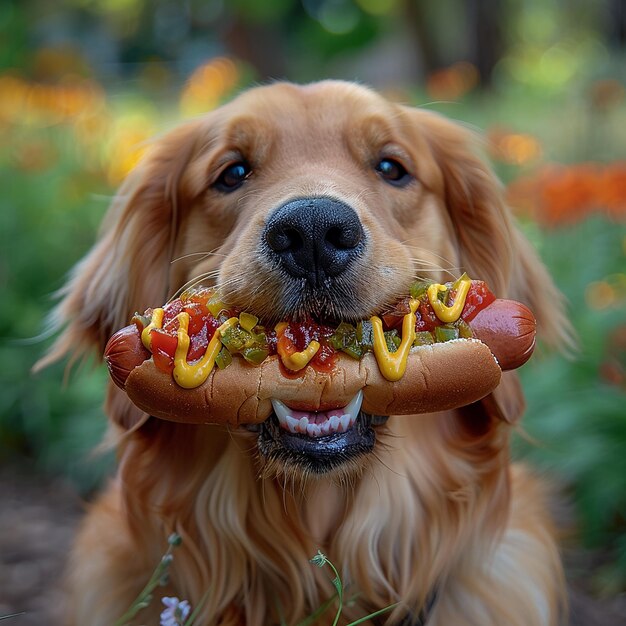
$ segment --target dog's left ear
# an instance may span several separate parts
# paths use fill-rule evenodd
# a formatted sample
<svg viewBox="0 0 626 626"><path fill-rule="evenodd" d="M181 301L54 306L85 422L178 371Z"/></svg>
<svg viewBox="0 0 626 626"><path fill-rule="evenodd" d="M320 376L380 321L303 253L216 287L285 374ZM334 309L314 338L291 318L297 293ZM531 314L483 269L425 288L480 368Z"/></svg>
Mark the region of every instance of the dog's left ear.
<svg viewBox="0 0 626 626"><path fill-rule="evenodd" d="M76 358L95 348L101 356L106 342L112 333L127 324L132 314L158 302L164 302L170 294L169 280L173 250L180 218L179 211L185 203L181 189L181 177L194 152L197 130L194 122L178 128L155 141L148 153L128 177L119 190L105 218L103 231L99 240L90 251L75 267L68 282L60 293L62 300L51 315L50 324L54 329L64 329L50 350L34 367L38 370L68 354Z"/></svg>
<svg viewBox="0 0 626 626"><path fill-rule="evenodd" d="M436 192L440 193L454 230L461 268L473 278L485 280L497 297L511 298L525 303L533 312L537 320L538 336L550 346L558 348L571 348L573 344L571 324L565 315L565 302L532 246L518 228L512 215L504 200L503 187L478 150L479 141L475 133L433 112L416 109L404 108L411 121L411 130L420 150L427 150L436 165ZM512 422L520 416L524 406L523 398L516 373L506 373L500 387L491 399L496 401L491 408L495 414L499 407L502 418ZM415 154L419 162L419 151Z"/></svg>

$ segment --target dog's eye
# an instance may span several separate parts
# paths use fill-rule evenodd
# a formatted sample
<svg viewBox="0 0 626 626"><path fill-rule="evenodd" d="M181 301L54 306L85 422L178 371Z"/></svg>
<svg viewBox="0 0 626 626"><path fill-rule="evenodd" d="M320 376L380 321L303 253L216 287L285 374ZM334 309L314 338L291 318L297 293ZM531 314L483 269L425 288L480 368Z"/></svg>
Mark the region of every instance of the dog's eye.
<svg viewBox="0 0 626 626"><path fill-rule="evenodd" d="M233 163L224 169L214 184L214 187L220 191L225 192L230 192L238 189L249 176L251 173L251 168L248 163L242 161L240 162Z"/></svg>
<svg viewBox="0 0 626 626"><path fill-rule="evenodd" d="M385 181L396 186L403 186L409 183L412 178L402 164L390 158L386 158L379 161L375 168L376 170Z"/></svg>

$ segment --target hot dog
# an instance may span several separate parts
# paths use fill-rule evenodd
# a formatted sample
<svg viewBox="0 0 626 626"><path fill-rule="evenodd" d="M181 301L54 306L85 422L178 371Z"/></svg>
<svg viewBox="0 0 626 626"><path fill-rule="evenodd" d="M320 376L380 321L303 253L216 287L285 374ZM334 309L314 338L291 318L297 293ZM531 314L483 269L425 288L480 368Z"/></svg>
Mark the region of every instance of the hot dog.
<svg viewBox="0 0 626 626"><path fill-rule="evenodd" d="M264 421L273 412L280 414L286 406L295 417L299 411L348 414L356 401L366 413L381 415L422 413L455 408L480 400L498 387L502 370L517 368L531 356L535 341L535 319L522 303L496 299L481 281L471 281L465 276L454 283L440 284L419 282L412 286L410 293L392 309L356 325L342 323L333 328L310 321L281 323L267 331L255 316L228 309L218 296L206 289L185 294L162 309L148 310L145 316L135 316L132 324L115 333L106 346L105 359L112 377L139 408L158 418L193 423L251 424Z"/></svg>

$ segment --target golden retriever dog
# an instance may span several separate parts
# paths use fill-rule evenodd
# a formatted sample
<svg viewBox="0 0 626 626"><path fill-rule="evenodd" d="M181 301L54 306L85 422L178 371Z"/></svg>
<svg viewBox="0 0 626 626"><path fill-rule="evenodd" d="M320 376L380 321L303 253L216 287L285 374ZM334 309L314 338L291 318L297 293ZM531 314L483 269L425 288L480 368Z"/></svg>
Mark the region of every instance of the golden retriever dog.
<svg viewBox="0 0 626 626"><path fill-rule="evenodd" d="M375 444L330 451L321 436L300 455L291 437L279 435L265 423L255 428L169 423L141 413L111 384L105 406L118 447L118 472L85 518L69 563L69 625L110 626L126 610L147 581L174 530L182 536L163 594L187 599L194 607L205 597L198 625L295 625L313 613L334 591L328 571L308 562L320 549L335 564L346 587L345 623L397 602L397 608L369 623L440 626L544 626L558 624L563 610L563 576L543 486L526 468L511 463L508 439L525 405L515 373L507 373L497 391L480 403L445 413L414 416L359 417L363 431L374 431ZM475 150L474 134L437 114L392 103L367 88L338 80L300 86L281 82L248 90L229 103L160 137L120 189L107 216L99 242L76 268L53 317L64 329L46 360L103 350L107 338L137 311L159 305L188 284L218 285L226 302L268 320L307 315L320 320L364 320L395 301L418 275L448 281L464 272L486 281L497 296L518 299L535 311L540 336L554 346L566 340L562 298L505 206L500 184ZM279 213L302 240L289 255L268 236L268 225ZM132 623L157 624L162 607L156 598ZM315 623L331 624L336 609L330 608Z"/></svg>

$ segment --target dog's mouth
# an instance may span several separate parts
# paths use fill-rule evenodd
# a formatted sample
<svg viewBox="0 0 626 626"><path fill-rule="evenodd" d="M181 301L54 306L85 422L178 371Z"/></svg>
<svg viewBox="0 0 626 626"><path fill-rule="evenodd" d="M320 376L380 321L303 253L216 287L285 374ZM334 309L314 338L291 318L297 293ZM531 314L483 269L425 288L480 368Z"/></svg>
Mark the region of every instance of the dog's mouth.
<svg viewBox="0 0 626 626"><path fill-rule="evenodd" d="M327 411L304 411L292 409L279 400L272 400L274 412L266 421L248 429L258 432L258 447L261 454L269 465L286 469L290 467L298 467L314 474L323 474L355 461L359 457L372 451L376 440L375 427L387 422L388 416L373 416L361 410L362 394L360 390L346 407Z"/></svg>

